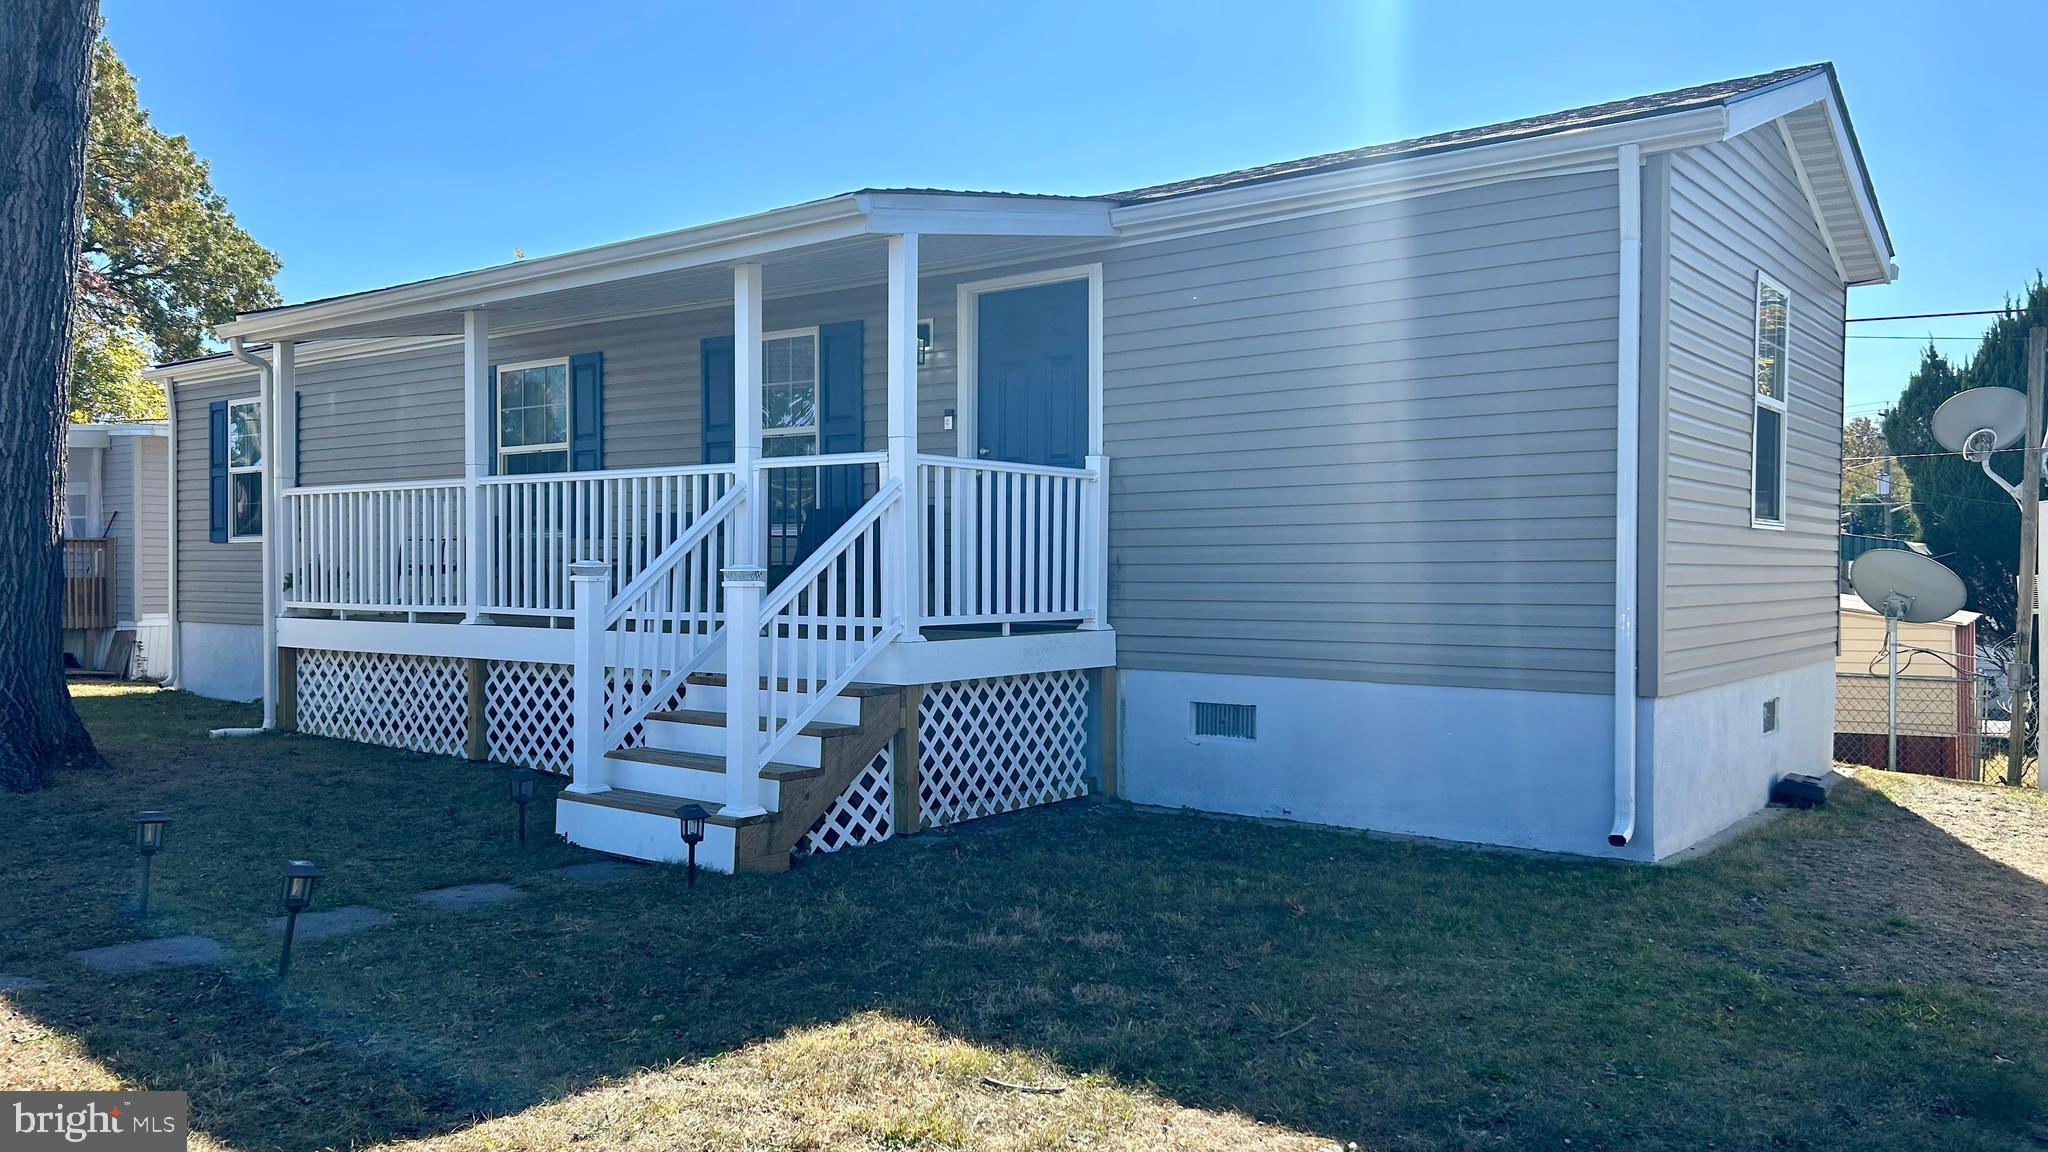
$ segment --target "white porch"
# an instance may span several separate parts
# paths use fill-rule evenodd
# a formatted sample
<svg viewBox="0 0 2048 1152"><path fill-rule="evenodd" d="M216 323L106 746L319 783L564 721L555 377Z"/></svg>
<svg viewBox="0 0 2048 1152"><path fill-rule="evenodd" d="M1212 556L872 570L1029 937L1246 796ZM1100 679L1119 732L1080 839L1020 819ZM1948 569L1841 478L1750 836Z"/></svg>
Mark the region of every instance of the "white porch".
<svg viewBox="0 0 2048 1152"><path fill-rule="evenodd" d="M505 688L486 666L566 669L568 788L559 829L579 843L628 856L676 855L674 809L694 801L714 813L713 867L769 867L795 834L916 728L919 686L1072 673L1114 665L1116 647L1107 612L1108 459L1102 450L1100 269L1080 263L1015 274L1001 263L1057 256L1107 228L1101 217L1064 205L974 222L998 234L945 233L942 268L992 272L959 288L962 302L989 285L1087 283L1087 452L1078 467L917 451L921 232L874 230L871 209L859 234L820 241L809 225L752 259L732 260L724 243L657 273L533 278L467 292L455 276L444 299L381 307L375 294L237 322L272 341L265 427L275 484L266 494L266 628L275 657L267 671L289 728L307 708L301 654L317 653L325 684L340 684L342 656L464 663L472 730ZM636 315L705 307L710 284L722 283L732 311L731 461L523 475L495 475L493 339L603 317L600 307ZM295 357L307 341L448 333L462 333L464 474L458 478L311 486L297 485ZM868 264L886 286L886 438L881 451L763 454L763 316L773 296L860 281ZM769 554L788 555L787 528L767 515L777 492L818 492L829 482L854 496L801 550L769 572ZM959 406L972 421L974 322L962 319ZM465 750L482 759L491 742L471 735Z"/></svg>

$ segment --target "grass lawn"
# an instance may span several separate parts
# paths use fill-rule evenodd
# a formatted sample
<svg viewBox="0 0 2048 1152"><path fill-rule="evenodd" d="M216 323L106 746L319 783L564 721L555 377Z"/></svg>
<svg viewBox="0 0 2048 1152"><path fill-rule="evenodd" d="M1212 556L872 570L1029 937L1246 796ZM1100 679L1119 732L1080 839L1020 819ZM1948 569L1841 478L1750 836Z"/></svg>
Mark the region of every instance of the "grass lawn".
<svg viewBox="0 0 2048 1152"><path fill-rule="evenodd" d="M1821 812L1791 813L1698 861L1670 868L1626 867L1074 802L824 858L783 876L707 877L691 892L678 869L656 869L594 889L544 874L590 855L551 841L544 802L527 850L514 846L502 770L304 737L207 740L207 728L253 723L255 711L157 691L89 686L79 702L114 770L0 800L0 972L46 978L50 987L0 996L0 1089L134 1085L191 1092L197 1147L472 1149L1247 1147L1405 1149L2014 1148L2048 1140L2048 807L2039 795L1865 771ZM365 903L397 914L387 927L300 944L287 993L270 980L280 862L293 855L324 865L319 908ZM90 973L67 956L74 949L187 931L217 936L242 957L223 972ZM153 805L174 815L147 926L133 917L132 811ZM427 911L412 892L484 879L519 884L526 899L469 913Z"/></svg>

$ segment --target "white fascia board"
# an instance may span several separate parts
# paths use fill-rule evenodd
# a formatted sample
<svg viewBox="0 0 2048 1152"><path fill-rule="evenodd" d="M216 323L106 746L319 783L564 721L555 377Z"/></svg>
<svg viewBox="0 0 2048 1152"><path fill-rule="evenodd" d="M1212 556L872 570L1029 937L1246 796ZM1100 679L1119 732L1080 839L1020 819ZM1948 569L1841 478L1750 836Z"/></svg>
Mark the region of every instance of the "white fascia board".
<svg viewBox="0 0 2048 1152"><path fill-rule="evenodd" d="M1635 143L1644 154L1673 150L1721 140L1726 124L1725 110L1718 106L1395 160L1312 175L1286 178L1116 208L1110 215L1121 238L1265 218L1278 213L1336 207L1366 199L1389 199L1426 194L1453 185L1466 186L1578 168L1614 168L1617 148Z"/></svg>
<svg viewBox="0 0 2048 1152"><path fill-rule="evenodd" d="M362 356L417 350L445 345L454 346L461 342L460 335L436 335L427 336L322 340L303 345L295 353L295 367L299 368ZM164 383L179 384L200 383L251 375L257 370L227 354L206 360L148 368L142 373L145 378Z"/></svg>
<svg viewBox="0 0 2048 1152"><path fill-rule="evenodd" d="M492 303L619 280L751 258L786 249L864 234L866 221L853 195L842 196L742 218L347 297L246 315L217 328L218 336L251 339L309 337L323 330L403 319L416 314L486 308Z"/></svg>
<svg viewBox="0 0 2048 1152"><path fill-rule="evenodd" d="M73 424L69 426L67 433L67 447L72 450L99 448L105 448L109 446L108 430L101 426Z"/></svg>
<svg viewBox="0 0 2048 1152"><path fill-rule="evenodd" d="M1109 237L1116 233L1109 217L1114 206L1112 201L1046 197L936 193L873 192L857 195L870 233L883 234L917 233L933 235Z"/></svg>
<svg viewBox="0 0 2048 1152"><path fill-rule="evenodd" d="M168 425L163 423L130 423L105 426L109 438L168 437Z"/></svg>
<svg viewBox="0 0 2048 1152"><path fill-rule="evenodd" d="M1888 243L1869 193L1869 180L1858 159L1834 86L1826 75L1818 72L1803 79L1730 100L1727 106L1728 123L1722 139L1732 139L1814 105L1820 105L1828 121L1841 167L1851 175L1847 182L1855 200L1866 241L1882 274L1876 278L1850 282L1854 284L1888 283L1897 278L1895 255ZM1817 221L1825 232L1829 222L1817 217ZM1831 239L1831 249L1838 245Z"/></svg>

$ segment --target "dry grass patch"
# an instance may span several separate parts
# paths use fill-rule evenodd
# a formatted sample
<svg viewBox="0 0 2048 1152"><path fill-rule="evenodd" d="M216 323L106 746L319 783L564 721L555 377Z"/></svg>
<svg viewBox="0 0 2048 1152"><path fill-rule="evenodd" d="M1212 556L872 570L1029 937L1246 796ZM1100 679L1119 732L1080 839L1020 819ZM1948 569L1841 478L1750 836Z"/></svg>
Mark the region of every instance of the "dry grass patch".
<svg viewBox="0 0 2048 1152"><path fill-rule="evenodd" d="M714 1058L615 1080L570 1097L436 1138L387 1146L390 1152L516 1152L582 1146L617 1152L735 1152L760 1148L857 1151L914 1148L971 1148L999 1152L1080 1147L1103 1150L1197 1148L1321 1152L1331 1142L1255 1122L1242 1116L1188 1108L1097 1076L1075 1076L1032 1054L991 1049L946 1036L933 1026L864 1012L841 1024L809 1028ZM990 1084L989 1079L1059 1091L1033 1092Z"/></svg>

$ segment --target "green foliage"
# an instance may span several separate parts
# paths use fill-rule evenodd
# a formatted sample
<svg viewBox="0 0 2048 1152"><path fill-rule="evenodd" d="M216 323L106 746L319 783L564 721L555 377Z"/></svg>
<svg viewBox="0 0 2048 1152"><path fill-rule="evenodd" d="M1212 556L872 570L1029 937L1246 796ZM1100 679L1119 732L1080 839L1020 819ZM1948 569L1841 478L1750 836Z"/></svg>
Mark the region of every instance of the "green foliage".
<svg viewBox="0 0 2048 1152"><path fill-rule="evenodd" d="M1879 536L1887 534L1886 505L1893 505L1889 526L1891 536L1914 541L1920 538L1919 523L1910 506L1911 494L1910 478L1894 460L1891 464L1891 490L1889 498L1879 497L1879 479L1890 453L1881 429L1869 416L1859 416L1843 427L1843 470L1840 495L1844 513L1844 533Z"/></svg>
<svg viewBox="0 0 2048 1152"><path fill-rule="evenodd" d="M122 419L146 408L139 366L152 356L171 360L201 354L210 329L244 310L274 305L279 299L272 282L279 266L277 258L240 228L222 196L211 185L207 163L194 154L185 137L160 133L138 101L134 80L105 38L94 45L78 305L80 372L74 374L71 405L75 419Z"/></svg>
<svg viewBox="0 0 2048 1152"><path fill-rule="evenodd" d="M162 388L140 375L149 363L149 349L128 332L81 324L74 334L69 419L74 423L107 422L144 422L162 420L166 415L166 403Z"/></svg>
<svg viewBox="0 0 2048 1152"><path fill-rule="evenodd" d="M1932 437L1930 419L1943 400L1968 387L2001 386L2025 391L2027 330L2048 323L2048 282L2037 277L2020 301L2009 301L2009 310L1992 323L1975 353L1957 366L1930 345L1896 406L1884 422L1883 431L1912 484L1913 498L1925 541L1935 555L1957 571L1970 591L1969 608L1984 614L1993 635L2009 635L2015 622L2019 518L2015 502L1974 465L1943 449ZM1992 467L2015 484L2020 478L2020 455L2016 450L1998 453Z"/></svg>

